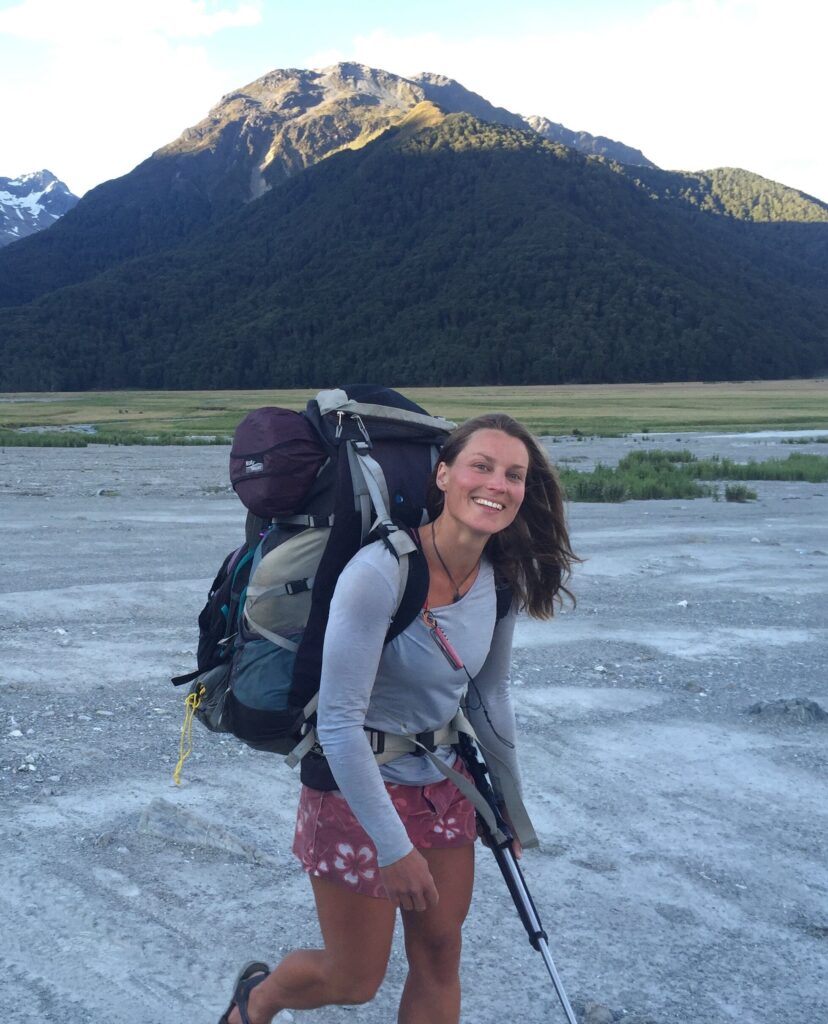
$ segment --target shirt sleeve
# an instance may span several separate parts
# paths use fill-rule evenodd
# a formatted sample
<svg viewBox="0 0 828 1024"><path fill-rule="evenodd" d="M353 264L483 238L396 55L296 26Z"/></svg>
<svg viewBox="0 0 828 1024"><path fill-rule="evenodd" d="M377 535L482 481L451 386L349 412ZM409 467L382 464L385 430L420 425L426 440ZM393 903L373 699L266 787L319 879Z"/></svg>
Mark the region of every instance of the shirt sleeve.
<svg viewBox="0 0 828 1024"><path fill-rule="evenodd" d="M510 773L520 793L522 789L516 751L516 724L511 692L511 661L514 629L517 613L514 607L495 626L490 651L481 670L469 685L466 707L467 716L476 733L485 758L496 797L502 801L503 795L501 781L505 773Z"/></svg>
<svg viewBox="0 0 828 1024"><path fill-rule="evenodd" d="M385 573L365 559L350 562L338 581L332 600L324 642L319 697L317 733L337 785L355 815L376 846L379 866L388 866L414 849L404 826L388 794L364 730L366 715L388 627L397 605L398 572Z"/></svg>

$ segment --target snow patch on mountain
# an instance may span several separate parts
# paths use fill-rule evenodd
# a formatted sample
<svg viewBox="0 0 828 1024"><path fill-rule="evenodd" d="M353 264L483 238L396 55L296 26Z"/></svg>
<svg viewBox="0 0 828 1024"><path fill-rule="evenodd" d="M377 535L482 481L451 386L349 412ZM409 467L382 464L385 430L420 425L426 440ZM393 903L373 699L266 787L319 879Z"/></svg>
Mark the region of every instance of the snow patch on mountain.
<svg viewBox="0 0 828 1024"><path fill-rule="evenodd" d="M47 169L13 178L0 177L0 247L4 246L47 228L77 204L79 198L72 194L66 185Z"/></svg>

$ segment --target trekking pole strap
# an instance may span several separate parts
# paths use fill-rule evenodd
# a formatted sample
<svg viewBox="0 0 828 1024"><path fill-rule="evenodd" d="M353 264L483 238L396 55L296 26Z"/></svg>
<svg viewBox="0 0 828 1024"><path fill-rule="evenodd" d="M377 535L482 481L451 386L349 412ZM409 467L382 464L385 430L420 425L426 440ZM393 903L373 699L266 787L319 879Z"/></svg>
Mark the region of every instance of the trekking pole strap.
<svg viewBox="0 0 828 1024"><path fill-rule="evenodd" d="M512 772L508 765L500 759L497 755L483 747L477 739L473 737L483 751L488 765L494 764L497 769L496 776L503 804L507 810L511 825L522 846L528 849L538 847L539 841Z"/></svg>

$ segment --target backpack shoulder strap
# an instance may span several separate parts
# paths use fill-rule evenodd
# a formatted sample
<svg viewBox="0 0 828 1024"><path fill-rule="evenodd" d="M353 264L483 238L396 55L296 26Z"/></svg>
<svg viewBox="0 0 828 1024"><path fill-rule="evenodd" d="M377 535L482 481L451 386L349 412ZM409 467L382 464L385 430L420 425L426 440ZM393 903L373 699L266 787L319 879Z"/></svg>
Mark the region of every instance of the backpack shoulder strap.
<svg viewBox="0 0 828 1024"><path fill-rule="evenodd" d="M396 612L392 618L385 642L389 642L402 633L416 617L422 608L428 593L429 577L427 562L415 531L409 531L417 546L416 550L400 558L401 571L405 573L405 563L407 562L407 576L401 583L401 593ZM513 591L508 582L499 574L495 572L496 612L496 621L502 620L509 612L513 601Z"/></svg>
<svg viewBox="0 0 828 1024"><path fill-rule="evenodd" d="M511 608L514 596L512 588L506 579L495 570L496 610L496 620L498 621L506 616L509 612Z"/></svg>
<svg viewBox="0 0 828 1024"><path fill-rule="evenodd" d="M401 574L406 573L404 582L401 577L401 592L398 605L385 638L386 644L399 635L414 621L424 604L428 593L429 579L427 562L418 542L415 550L400 558Z"/></svg>

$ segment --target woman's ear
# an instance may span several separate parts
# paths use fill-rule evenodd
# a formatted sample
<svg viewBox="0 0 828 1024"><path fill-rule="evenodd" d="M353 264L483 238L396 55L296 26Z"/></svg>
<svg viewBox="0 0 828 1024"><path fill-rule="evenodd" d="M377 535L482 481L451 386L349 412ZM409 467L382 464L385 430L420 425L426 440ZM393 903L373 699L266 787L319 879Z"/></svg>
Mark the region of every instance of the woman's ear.
<svg viewBox="0 0 828 1024"><path fill-rule="evenodd" d="M445 462L439 462L436 470L435 479L436 486L442 491L446 490L448 471L449 468Z"/></svg>

